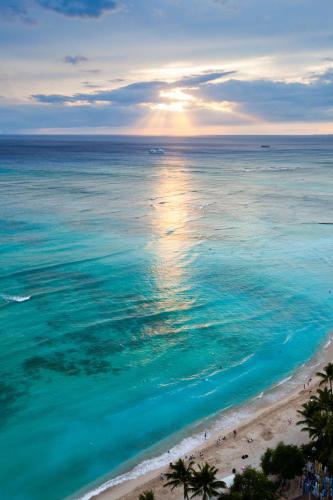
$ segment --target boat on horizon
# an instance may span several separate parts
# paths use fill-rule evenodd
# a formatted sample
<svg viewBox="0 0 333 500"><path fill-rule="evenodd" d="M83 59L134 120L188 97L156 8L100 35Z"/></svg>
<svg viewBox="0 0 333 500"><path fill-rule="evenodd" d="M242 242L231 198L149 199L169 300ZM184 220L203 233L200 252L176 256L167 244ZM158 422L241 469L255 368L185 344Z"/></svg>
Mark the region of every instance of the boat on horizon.
<svg viewBox="0 0 333 500"><path fill-rule="evenodd" d="M153 148L149 149L149 154L162 155L166 154L165 153L165 150L161 148Z"/></svg>

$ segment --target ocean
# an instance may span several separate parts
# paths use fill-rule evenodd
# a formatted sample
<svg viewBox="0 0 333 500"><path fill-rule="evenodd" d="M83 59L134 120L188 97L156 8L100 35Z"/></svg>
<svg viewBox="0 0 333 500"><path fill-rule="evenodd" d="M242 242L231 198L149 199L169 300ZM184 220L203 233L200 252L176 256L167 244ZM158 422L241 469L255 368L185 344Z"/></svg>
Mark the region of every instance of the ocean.
<svg viewBox="0 0 333 500"><path fill-rule="evenodd" d="M0 258L1 375L0 416L0 499L5 500L59 500L104 477L115 477L139 462L166 450L208 417L246 401L289 376L325 343L333 327L333 137L209 137L173 138L74 136L1 136L0 141ZM149 148L164 148L165 154L149 154Z"/></svg>

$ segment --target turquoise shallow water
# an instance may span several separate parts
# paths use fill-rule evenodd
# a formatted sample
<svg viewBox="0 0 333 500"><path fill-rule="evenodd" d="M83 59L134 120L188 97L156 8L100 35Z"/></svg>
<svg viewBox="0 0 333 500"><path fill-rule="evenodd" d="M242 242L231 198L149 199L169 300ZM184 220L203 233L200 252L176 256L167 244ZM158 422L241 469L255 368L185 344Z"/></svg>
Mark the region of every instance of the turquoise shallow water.
<svg viewBox="0 0 333 500"><path fill-rule="evenodd" d="M238 404L285 377L314 353L333 327L333 139L329 137L216 138L162 139L107 137L66 138L62 137L1 137L0 142L1 327L0 432L0 479L0 499L61 499L109 472L117 474L123 466L184 427L231 405ZM149 147L164 147L166 155L148 155ZM270 142L271 149L260 148L260 144Z"/></svg>

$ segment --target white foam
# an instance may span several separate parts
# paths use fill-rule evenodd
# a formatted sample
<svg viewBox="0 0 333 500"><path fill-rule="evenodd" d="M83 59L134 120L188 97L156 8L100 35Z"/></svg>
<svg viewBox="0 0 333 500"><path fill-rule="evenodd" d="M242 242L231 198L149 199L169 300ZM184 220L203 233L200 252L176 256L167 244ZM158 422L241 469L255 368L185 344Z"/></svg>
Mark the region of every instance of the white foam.
<svg viewBox="0 0 333 500"><path fill-rule="evenodd" d="M214 202L205 202L207 203L203 203L200 207L200 210L204 210L205 208L214 204L216 203Z"/></svg>
<svg viewBox="0 0 333 500"><path fill-rule="evenodd" d="M160 455L154 458L143 461L131 470L114 478L107 481L101 485L77 498L80 500L88 500L101 493L109 488L120 484L126 481L135 479L143 475L148 472L156 470L169 464L170 462L182 457L205 443L207 438L211 437L216 431L224 430L229 427L233 427L236 422L238 426L241 419L249 417L251 412L245 409L237 408L229 414L225 414L212 425L209 430L203 431L183 439L176 445L167 452ZM229 406L222 411L225 412L231 407Z"/></svg>
<svg viewBox="0 0 333 500"><path fill-rule="evenodd" d="M293 335L292 334L288 334L290 335L287 335L286 339L283 341L283 345L284 344L288 343L290 339L291 339Z"/></svg>
<svg viewBox="0 0 333 500"><path fill-rule="evenodd" d="M197 396L195 397L198 398L203 398L208 396L216 392L217 390L218 389L214 389L212 390L207 392L207 393Z"/></svg>
<svg viewBox="0 0 333 500"><path fill-rule="evenodd" d="M194 436L185 438L177 445L172 448L167 452L155 458L146 460L139 464L130 471L111 479L98 487L79 497L80 500L89 500L93 497L112 487L122 483L126 481L135 479L150 471L153 471L167 465L172 461L176 460L196 447L202 444L206 439L200 434Z"/></svg>
<svg viewBox="0 0 333 500"><path fill-rule="evenodd" d="M28 300L32 297L30 296L17 296L5 295L1 295L1 296L5 301L10 302L23 302Z"/></svg>
<svg viewBox="0 0 333 500"><path fill-rule="evenodd" d="M282 380L272 387L272 388L276 388L279 387L289 381L292 377L292 375L289 376Z"/></svg>
<svg viewBox="0 0 333 500"><path fill-rule="evenodd" d="M220 368L215 370L207 375L208 378L210 378L217 374L224 372L231 369L239 366L245 363L252 358L255 354L256 353L253 353L243 358L239 361L230 366L225 367L227 368L222 369ZM244 374L240 374L241 377ZM182 379L185 380L187 379Z"/></svg>
<svg viewBox="0 0 333 500"><path fill-rule="evenodd" d="M258 399L262 399L264 395L264 392L261 392L259 395L254 398L254 400Z"/></svg>
<svg viewBox="0 0 333 500"><path fill-rule="evenodd" d="M145 460L126 473L117 476L107 481L101 485L77 498L80 500L88 500L108 489L129 480L133 480L147 473L161 468L191 452L195 449L201 446L206 442L205 433L208 438L218 431L225 431L226 429L233 428L235 424L239 425L241 421L251 416L253 410L246 407L240 408L236 406L233 410L231 404L223 409L223 412L216 421L210 421L209 429L197 433L184 438L167 452L153 458ZM242 359L239 364L242 364L254 356L254 352ZM257 398L262 398L265 393L261 393ZM203 395L206 396L215 391L214 390ZM210 418L214 418L214 414Z"/></svg>
<svg viewBox="0 0 333 500"><path fill-rule="evenodd" d="M322 363L323 362L318 362L316 363L312 365L311 364L311 369L315 368L321 365Z"/></svg>
<svg viewBox="0 0 333 500"><path fill-rule="evenodd" d="M256 353L253 353L249 355L240 360L240 361L232 366L233 367L239 366L245 363L252 358L255 354Z"/></svg>
<svg viewBox="0 0 333 500"><path fill-rule="evenodd" d="M88 500L101 493L109 488L141 476L150 471L154 471L187 454L202 445L206 441L202 430L191 436L182 439L178 444L171 448L168 452L142 462L129 471L114 478L107 481L103 484L77 498L81 500ZM277 391L271 391L280 387L293 378L292 374L271 387L266 391L262 392L252 399L247 406L239 407L233 407L230 405L223 409L222 414L211 415L210 420L209 428L206 432L208 437L217 432L228 431L236 425L239 426L241 422L251 417L255 408L255 400L261 400L260 405L274 401L281 396L281 389ZM252 353L244 358L238 363L233 366L237 366L244 363L253 357L256 353ZM303 363L302 367L307 366L312 369L322 363L310 365ZM293 386L299 383L299 375L294 378ZM302 372L300 377L304 378L304 372ZM330 345L331 341L328 341L326 345ZM216 417L218 419L212 421Z"/></svg>

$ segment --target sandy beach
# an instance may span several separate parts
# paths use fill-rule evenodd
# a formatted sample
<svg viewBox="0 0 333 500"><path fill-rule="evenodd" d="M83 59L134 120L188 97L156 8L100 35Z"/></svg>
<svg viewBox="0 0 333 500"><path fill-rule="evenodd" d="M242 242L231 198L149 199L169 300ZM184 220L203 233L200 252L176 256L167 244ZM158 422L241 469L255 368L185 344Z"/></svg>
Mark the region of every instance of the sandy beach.
<svg viewBox="0 0 333 500"><path fill-rule="evenodd" d="M208 428L207 438L202 445L190 452L195 456L195 462L207 461L219 469L218 477L222 479L230 475L234 468L238 471L249 465L256 467L260 466L260 458L267 447L275 447L279 441L283 441L287 444L302 444L308 442L308 436L296 424L298 419L297 411L301 406L317 388L319 382L315 373L333 359L333 343L328 341L323 348L303 367L296 372L290 380L284 384L284 397L279 397L278 384L274 395L274 388L268 392L270 402L258 400L258 407L248 418L240 418L238 425L213 432ZM169 488L164 488L161 474L167 471L169 467L165 466L149 472L134 479L125 481L115 486L110 487L99 493L97 488L83 498L92 498L100 500L114 500L118 499L131 500L138 498L139 494L147 490L153 490L157 497L167 500L183 498L181 489L177 489L172 492ZM222 436L226 437L219 445L217 441ZM245 453L249 456L245 460L241 458ZM248 442L249 437L253 438L253 442ZM186 453L181 457L184 458L190 454ZM238 431L234 437L233 430Z"/></svg>

